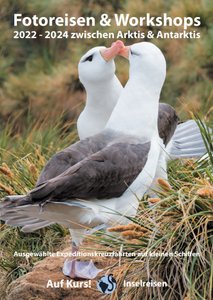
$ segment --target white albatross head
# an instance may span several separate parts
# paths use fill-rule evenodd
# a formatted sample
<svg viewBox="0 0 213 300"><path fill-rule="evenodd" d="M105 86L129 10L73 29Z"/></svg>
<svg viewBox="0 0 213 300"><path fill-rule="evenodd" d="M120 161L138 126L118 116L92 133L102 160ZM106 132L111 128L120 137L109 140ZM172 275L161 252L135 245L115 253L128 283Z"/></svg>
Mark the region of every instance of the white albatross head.
<svg viewBox="0 0 213 300"><path fill-rule="evenodd" d="M114 59L118 54L120 50L125 46L121 41L117 41L110 46L112 47L107 48L103 46L95 47L91 49L85 54L83 56L80 60L78 66L79 78L83 85L87 88L87 86L93 84L97 85L101 82L107 81L113 77L115 73L115 66Z"/></svg>
<svg viewBox="0 0 213 300"><path fill-rule="evenodd" d="M128 59L130 64L129 73L129 79L140 80L145 83L147 82L148 85L159 92L161 89L165 80L166 74L166 61L164 56L160 49L152 43L148 42L139 42L141 43L136 43L130 46L123 47L120 51L119 54L124 57Z"/></svg>

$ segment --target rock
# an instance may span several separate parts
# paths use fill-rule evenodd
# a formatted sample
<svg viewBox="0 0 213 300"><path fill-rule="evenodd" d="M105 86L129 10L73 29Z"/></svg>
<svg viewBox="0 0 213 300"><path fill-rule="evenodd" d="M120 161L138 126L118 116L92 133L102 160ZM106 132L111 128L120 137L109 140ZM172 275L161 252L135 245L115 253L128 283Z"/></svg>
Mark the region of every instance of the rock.
<svg viewBox="0 0 213 300"><path fill-rule="evenodd" d="M18 300L16 299L25 300L72 300L95 299L97 296L97 299L101 299L103 295L97 290L97 280L103 275L107 272L107 270L103 271L98 275L96 279L91 280L91 288L72 288L66 286L66 282L71 279L62 274L62 268L65 258L60 256L61 257L48 257L39 262L33 267L32 271L12 282L8 287L6 293L6 300ZM97 267L101 269L108 268L112 265L116 263L118 260L114 258L104 257L92 257L93 261ZM64 279L65 284L61 287L57 288L47 287L48 280L51 280L53 282L59 282ZM77 284L84 284L89 281L80 280L78 281L73 281ZM91 256L78 257L82 260L90 260ZM90 245L92 251L98 250L98 246ZM70 247L60 252L65 253L70 252Z"/></svg>

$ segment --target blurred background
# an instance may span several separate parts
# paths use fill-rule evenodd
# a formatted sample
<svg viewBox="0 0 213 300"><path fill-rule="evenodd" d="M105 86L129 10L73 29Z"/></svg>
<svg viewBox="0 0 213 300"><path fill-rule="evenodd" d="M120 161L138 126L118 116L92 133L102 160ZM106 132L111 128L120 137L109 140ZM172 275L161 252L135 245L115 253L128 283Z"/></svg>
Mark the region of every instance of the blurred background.
<svg viewBox="0 0 213 300"><path fill-rule="evenodd" d="M186 1L166 0L153 1L149 0L137 0L131 1L125 0L111 1L97 0L63 0L59 1L53 0L0 0L0 54L0 115L1 127L11 119L16 132L21 131L26 127L29 121L35 120L47 123L59 116L63 122L74 121L82 109L85 98L85 92L78 79L77 65L81 56L93 46L102 45L110 46L112 40L100 39L96 40L88 39L77 40L65 39L13 39L13 13L21 13L25 16L63 16L67 13L71 16L94 16L99 18L100 14L107 12L110 16L114 13L130 13L130 15L139 17L148 12L153 16L157 16L167 12L170 17L200 16L202 24L199 28L188 28L189 31L198 30L201 34L201 39L173 39L151 40L160 47L165 54L168 66L167 77L162 93L161 100L171 104L176 107L182 118L186 118L189 110L199 113L208 117L211 113L210 108L213 102L212 82L213 76L213 2L209 0ZM128 62L121 58L117 58L117 74L124 85L128 78ZM87 28L87 30L114 31L122 30L143 31L151 30L152 28L139 28L135 27L117 28L113 25L108 28L100 28L97 21L97 28ZM43 27L30 27L29 30L36 30L39 34L51 28ZM56 28L52 27L51 30L85 30L84 26L80 28ZM123 40L124 44L131 44L138 40ZM177 28L158 28L167 31L177 31ZM25 30L20 25L16 30Z"/></svg>

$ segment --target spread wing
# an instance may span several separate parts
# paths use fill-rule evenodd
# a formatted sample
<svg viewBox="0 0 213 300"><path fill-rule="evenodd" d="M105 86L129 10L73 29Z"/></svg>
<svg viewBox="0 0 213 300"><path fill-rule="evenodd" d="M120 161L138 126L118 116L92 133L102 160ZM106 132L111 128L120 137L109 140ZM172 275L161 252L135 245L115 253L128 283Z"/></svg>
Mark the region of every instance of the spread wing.
<svg viewBox="0 0 213 300"><path fill-rule="evenodd" d="M163 141L166 146L171 139L175 131L178 124L179 119L174 108L173 108L169 105L164 103L160 103L159 106L158 125L159 135L163 140Z"/></svg>
<svg viewBox="0 0 213 300"><path fill-rule="evenodd" d="M107 145L107 143L113 140L114 136L109 134L101 133L103 134L98 134L80 141L66 148L52 156L43 169L37 181L36 186L40 185L40 184L61 174L68 169L85 158L97 152Z"/></svg>
<svg viewBox="0 0 213 300"><path fill-rule="evenodd" d="M141 171L146 163L150 146L150 142L144 143L131 143L127 142L122 142L114 143L91 155L68 169L58 176L47 181L40 185L29 193L28 196L33 203L47 201L63 201L78 198L85 199L90 199L94 197L100 199L105 198L119 197L134 180Z"/></svg>

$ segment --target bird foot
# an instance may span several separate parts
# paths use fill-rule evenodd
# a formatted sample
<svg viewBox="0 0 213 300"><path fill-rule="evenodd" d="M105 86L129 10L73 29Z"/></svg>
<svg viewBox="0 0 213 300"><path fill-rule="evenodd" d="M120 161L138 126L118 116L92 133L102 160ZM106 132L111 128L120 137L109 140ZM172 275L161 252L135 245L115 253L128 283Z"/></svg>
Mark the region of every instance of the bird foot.
<svg viewBox="0 0 213 300"><path fill-rule="evenodd" d="M92 260L83 262L82 261L78 261L70 260L66 259L66 260L64 263L63 270L63 274L69 277L74 279L78 278L87 279L94 279L98 274L98 273L102 271L102 269L100 269L96 268Z"/></svg>

